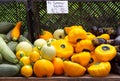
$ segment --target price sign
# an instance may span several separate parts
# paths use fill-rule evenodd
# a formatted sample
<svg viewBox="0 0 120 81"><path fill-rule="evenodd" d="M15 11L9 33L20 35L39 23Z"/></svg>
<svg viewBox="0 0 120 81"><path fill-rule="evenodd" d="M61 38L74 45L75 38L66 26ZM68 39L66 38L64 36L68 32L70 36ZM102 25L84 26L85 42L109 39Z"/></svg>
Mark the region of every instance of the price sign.
<svg viewBox="0 0 120 81"><path fill-rule="evenodd" d="M50 14L67 14L68 12L68 1L46 1L47 5L47 13Z"/></svg>

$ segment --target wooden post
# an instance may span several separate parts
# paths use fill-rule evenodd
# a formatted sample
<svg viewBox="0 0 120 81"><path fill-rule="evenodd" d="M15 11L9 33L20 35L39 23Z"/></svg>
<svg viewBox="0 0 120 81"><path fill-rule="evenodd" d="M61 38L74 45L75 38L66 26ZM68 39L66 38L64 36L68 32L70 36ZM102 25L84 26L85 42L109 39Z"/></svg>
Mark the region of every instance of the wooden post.
<svg viewBox="0 0 120 81"><path fill-rule="evenodd" d="M31 0L28 0L24 3L26 3L26 11L27 17L27 21L28 35L28 39L33 43L35 39L34 34L33 20L32 16L33 18L33 15L31 5Z"/></svg>
<svg viewBox="0 0 120 81"><path fill-rule="evenodd" d="M33 26L34 30L35 39L37 39L40 33L40 23L39 14L39 10L40 10L37 4L36 5L36 1L32 0L31 3L33 15L34 23L34 28Z"/></svg>

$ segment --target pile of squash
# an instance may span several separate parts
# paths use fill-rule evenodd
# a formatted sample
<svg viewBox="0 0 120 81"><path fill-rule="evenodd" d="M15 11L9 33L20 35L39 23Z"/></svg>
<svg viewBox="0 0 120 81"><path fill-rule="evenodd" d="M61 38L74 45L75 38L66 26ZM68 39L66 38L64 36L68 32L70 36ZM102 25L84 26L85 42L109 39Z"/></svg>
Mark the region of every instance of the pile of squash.
<svg viewBox="0 0 120 81"><path fill-rule="evenodd" d="M119 41L118 39L119 35L115 36L114 35L112 39L113 32L109 31L111 30L106 28L105 29L94 27L89 31L86 31L83 27L79 25L79 26L76 25L68 27L64 27L63 29L56 29L53 33L42 29L42 31L34 42L33 44L23 35L22 35L20 30L22 26L22 22L20 21L15 24L6 23L3 25L8 25L8 30L4 31L0 22L0 73L0 77L18 76L29 77L33 76L38 77L42 77L46 76L47 77L51 77L55 75L59 75L73 77L79 77L83 76L87 74L94 77L103 77L108 76L111 72L114 73L119 73L116 71L117 66L114 65L118 65L120 68L119 64L119 60L120 58L118 58L120 54L119 51ZM100 31L100 32L97 30L103 30L106 32Z"/></svg>

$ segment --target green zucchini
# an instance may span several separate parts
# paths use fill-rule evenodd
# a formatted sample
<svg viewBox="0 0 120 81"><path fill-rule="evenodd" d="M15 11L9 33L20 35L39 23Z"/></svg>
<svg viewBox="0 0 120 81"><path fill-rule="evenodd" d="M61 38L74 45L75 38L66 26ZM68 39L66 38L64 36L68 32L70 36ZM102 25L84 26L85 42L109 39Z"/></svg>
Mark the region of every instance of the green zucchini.
<svg viewBox="0 0 120 81"><path fill-rule="evenodd" d="M0 33L6 34L7 33L12 29L14 28L15 24L8 22L0 22Z"/></svg>
<svg viewBox="0 0 120 81"><path fill-rule="evenodd" d="M6 35L6 39L9 41L11 41L12 40L11 35L12 30L10 30Z"/></svg>
<svg viewBox="0 0 120 81"><path fill-rule="evenodd" d="M3 59L2 55L0 53L0 63L2 63Z"/></svg>
<svg viewBox="0 0 120 81"><path fill-rule="evenodd" d="M18 60L15 55L13 51L9 48L1 36L0 39L0 52L5 60L6 60L12 63L17 63L18 61Z"/></svg>
<svg viewBox="0 0 120 81"><path fill-rule="evenodd" d="M18 44L18 42L16 41L11 41L7 43L8 47L15 53L16 51L16 47Z"/></svg>
<svg viewBox="0 0 120 81"><path fill-rule="evenodd" d="M19 74L20 69L17 64L3 63L1 64L0 65L0 77L10 77L15 76Z"/></svg>
<svg viewBox="0 0 120 81"><path fill-rule="evenodd" d="M4 39L7 44L8 41L6 35L7 34L0 34L0 36Z"/></svg>

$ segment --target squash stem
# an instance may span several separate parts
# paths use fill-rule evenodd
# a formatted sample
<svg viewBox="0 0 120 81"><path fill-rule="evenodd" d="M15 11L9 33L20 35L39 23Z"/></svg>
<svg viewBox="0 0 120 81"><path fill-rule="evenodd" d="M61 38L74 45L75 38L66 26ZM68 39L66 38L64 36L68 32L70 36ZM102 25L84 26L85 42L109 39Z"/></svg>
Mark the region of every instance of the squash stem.
<svg viewBox="0 0 120 81"><path fill-rule="evenodd" d="M47 46L51 46L51 43L49 42L47 42Z"/></svg>
<svg viewBox="0 0 120 81"><path fill-rule="evenodd" d="M39 34L44 35L45 34L44 29L41 29L41 33Z"/></svg>
<svg viewBox="0 0 120 81"><path fill-rule="evenodd" d="M99 65L100 63L101 62L97 62L93 65Z"/></svg>

